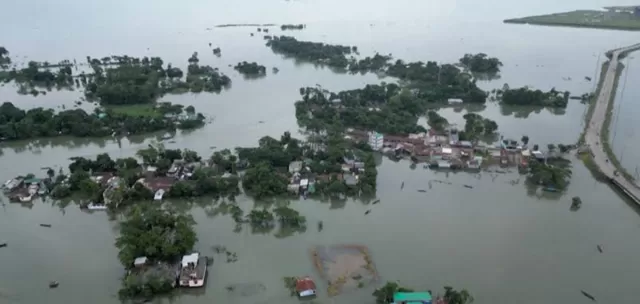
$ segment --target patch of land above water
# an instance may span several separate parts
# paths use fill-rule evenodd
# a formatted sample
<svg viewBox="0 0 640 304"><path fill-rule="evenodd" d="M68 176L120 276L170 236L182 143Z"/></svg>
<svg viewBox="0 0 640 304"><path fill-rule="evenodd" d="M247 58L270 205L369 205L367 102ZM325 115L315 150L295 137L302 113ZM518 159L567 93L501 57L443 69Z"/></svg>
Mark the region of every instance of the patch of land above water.
<svg viewBox="0 0 640 304"><path fill-rule="evenodd" d="M630 12L603 11L595 10L577 10L575 11L543 15L503 20L506 23L529 24L541 25L562 26L583 27L609 29L626 30L640 30L640 16L636 16Z"/></svg>

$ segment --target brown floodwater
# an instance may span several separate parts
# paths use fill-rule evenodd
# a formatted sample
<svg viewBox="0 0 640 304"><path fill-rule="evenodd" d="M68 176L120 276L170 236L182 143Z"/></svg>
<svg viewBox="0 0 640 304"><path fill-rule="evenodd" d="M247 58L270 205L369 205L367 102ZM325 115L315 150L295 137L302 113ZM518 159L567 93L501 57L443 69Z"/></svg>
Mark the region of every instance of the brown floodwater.
<svg viewBox="0 0 640 304"><path fill-rule="evenodd" d="M636 42L636 33L502 24L501 19L610 4L615 1L499 1L490 6L476 1L334 1L193 1L188 4L169 1L63 1L26 0L3 5L3 44L11 51L14 61L78 59L116 54L160 56L167 62L183 66L192 52L198 51L202 63L218 67L234 80L231 88L218 94L167 95L161 100L192 105L214 120L202 129L179 134L166 147L187 148L208 156L215 149L254 145L261 136L297 132L293 106L300 87L320 85L335 92L385 80L373 75L349 75L283 58L270 52L253 27L215 28L216 23L307 23L306 30L285 32L273 27L270 34L288 34L301 39L358 46L363 56L377 51L407 60L454 62L465 53L485 52L504 61L502 79L479 83L484 89L529 85L545 90L555 87L579 95L592 90L594 83L583 78L595 74L600 52ZM396 280L412 288L440 290L445 284L470 290L478 303L544 303L585 303L579 290L585 290L603 302L636 303L635 280L640 274L640 266L633 259L640 254L640 219L637 212L609 186L596 181L582 163L573 159L573 175L569 189L563 194L544 194L527 187L516 172L498 175L436 172L381 158L378 179L378 205L367 205L355 200L327 202L311 200L291 200L291 206L306 216L310 227L303 233L276 230L268 234L254 233L246 226L237 231L231 217L216 213L217 202L207 199L166 202L194 215L199 240L195 249L214 258L205 289L179 293L173 303L206 303L253 304L298 303L285 290L282 277L311 275L321 290L328 289L310 258L310 248L340 244L359 244L367 246L381 281ZM84 213L74 203L62 208L58 202L37 200L31 205L10 204L5 197L0 214L0 241L9 245L0 249L0 303L115 303L123 272L114 245L119 223L102 212ZM45 174L41 167L66 167L70 156L92 157L105 151L115 157L130 156L163 133L120 140L59 138L1 144L0 179L27 173ZM502 136L518 139L526 133L533 143L573 143L583 128L584 105L573 101L565 111L504 107L491 102L483 107L439 110L451 122L462 124L462 115L472 110L498 122ZM82 93L62 91L36 97L16 95L16 88L9 84L0 87L0 101L11 101L21 107L72 107ZM246 59L281 70L262 79L245 80L229 66ZM373 303L373 286L364 286L330 299L321 291L317 303ZM229 263L212 248L220 244L238 255L237 262ZM256 205L250 198L238 197L238 205L247 212ZM571 196L582 196L582 209L570 212ZM228 285L245 286L252 292L228 292ZM209 42L223 50L220 59L212 54ZM50 280L60 281L58 289L47 288ZM318 232L317 221L323 221L323 230ZM632 113L636 106L630 103L626 109ZM40 223L52 224L51 228L39 227ZM450 183L431 183L435 179Z"/></svg>

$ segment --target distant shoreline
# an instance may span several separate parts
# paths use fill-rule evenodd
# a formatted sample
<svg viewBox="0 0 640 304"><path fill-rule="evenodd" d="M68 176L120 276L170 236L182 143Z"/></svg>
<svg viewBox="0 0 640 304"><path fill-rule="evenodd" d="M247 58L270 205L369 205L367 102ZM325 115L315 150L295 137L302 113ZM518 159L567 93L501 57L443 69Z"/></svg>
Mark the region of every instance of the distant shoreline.
<svg viewBox="0 0 640 304"><path fill-rule="evenodd" d="M575 11L533 16L519 18L507 19L503 21L504 23L519 24L526 24L552 26L559 26L583 28L589 28L615 30L640 31L640 16L636 16L631 12L605 11L597 10L577 10Z"/></svg>

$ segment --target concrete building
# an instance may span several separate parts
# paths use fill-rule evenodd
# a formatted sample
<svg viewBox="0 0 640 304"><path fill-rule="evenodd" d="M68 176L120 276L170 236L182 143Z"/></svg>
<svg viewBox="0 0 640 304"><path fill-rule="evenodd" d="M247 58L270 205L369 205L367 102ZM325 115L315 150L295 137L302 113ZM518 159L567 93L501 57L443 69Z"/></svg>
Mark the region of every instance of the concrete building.
<svg viewBox="0 0 640 304"><path fill-rule="evenodd" d="M384 144L384 135L380 133L374 131L368 133L369 136L368 143L374 151L379 151L383 148Z"/></svg>

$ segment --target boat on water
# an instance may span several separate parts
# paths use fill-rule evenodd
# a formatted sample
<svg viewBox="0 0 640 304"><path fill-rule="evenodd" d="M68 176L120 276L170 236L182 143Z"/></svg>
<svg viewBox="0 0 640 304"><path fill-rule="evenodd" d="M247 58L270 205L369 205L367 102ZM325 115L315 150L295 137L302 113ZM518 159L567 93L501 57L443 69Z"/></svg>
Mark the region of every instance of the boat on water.
<svg viewBox="0 0 640 304"><path fill-rule="evenodd" d="M184 287L195 288L204 286L207 269L207 257L201 255L197 252L187 255L183 256L181 263L181 268L179 278L179 286Z"/></svg>

